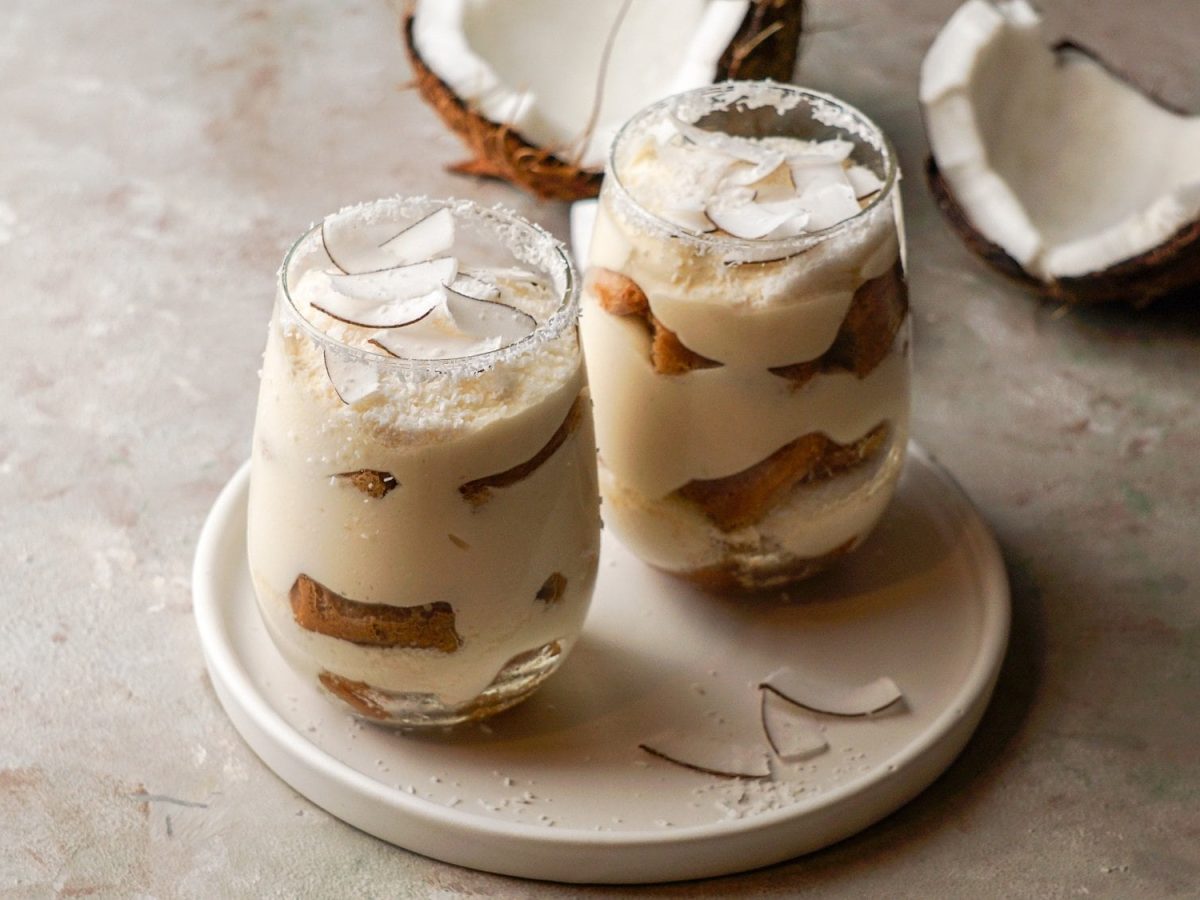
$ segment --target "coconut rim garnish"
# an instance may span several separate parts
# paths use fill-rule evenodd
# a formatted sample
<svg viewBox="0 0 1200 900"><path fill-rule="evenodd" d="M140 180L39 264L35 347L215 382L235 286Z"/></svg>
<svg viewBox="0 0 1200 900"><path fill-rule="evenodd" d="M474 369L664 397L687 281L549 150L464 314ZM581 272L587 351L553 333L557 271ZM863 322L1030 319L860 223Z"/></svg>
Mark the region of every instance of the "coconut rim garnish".
<svg viewBox="0 0 1200 900"><path fill-rule="evenodd" d="M316 246L323 248L320 222L314 223L294 241L285 255L277 276L284 296L289 323L299 329L323 351L410 379L476 372L532 352L538 345L560 338L577 320L579 308L579 278L573 262L564 245L543 228L499 205L489 206L458 198L435 199L424 196L396 195L343 208L337 214L378 207L403 216L425 217L443 208L449 209L458 223L475 223L523 264L532 267L534 273L547 279L559 302L551 314L528 334L512 343L476 354L438 359L395 357L350 344L324 331L308 319L292 295L289 282L292 265L316 235Z"/></svg>
<svg viewBox="0 0 1200 900"><path fill-rule="evenodd" d="M839 234L861 226L880 205L890 201L899 177L898 160L894 147L882 130L858 109L829 94L769 81L731 81L675 94L644 108L624 125L612 142L605 171L606 191L620 204L621 212L646 229L660 231L691 246L697 254L719 253L728 256L746 257L729 265L762 264L787 260ZM745 239L725 234L692 232L643 206L620 179L621 155L627 143L640 136L644 125L674 116L693 126L709 112L736 108L755 109L773 105L782 112L796 107L806 103L814 120L852 135L879 153L884 167L881 188L853 215L828 227L781 238Z"/></svg>

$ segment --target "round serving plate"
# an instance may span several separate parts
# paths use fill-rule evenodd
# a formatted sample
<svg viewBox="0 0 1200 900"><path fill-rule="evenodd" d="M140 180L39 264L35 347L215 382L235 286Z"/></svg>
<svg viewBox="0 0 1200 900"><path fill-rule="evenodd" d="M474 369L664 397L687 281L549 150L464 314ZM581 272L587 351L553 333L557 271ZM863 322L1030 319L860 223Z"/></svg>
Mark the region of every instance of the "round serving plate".
<svg viewBox="0 0 1200 900"><path fill-rule="evenodd" d="M1010 615L1008 583L996 542L960 488L927 454L913 444L896 499L869 541L839 567L783 595L740 600L710 596L642 564L610 534L605 535L595 596L583 636L559 672L527 702L487 722L434 733L403 733L360 723L285 666L260 621L247 568L245 534L248 465L237 472L217 499L200 536L193 573L194 609L211 678L227 714L252 749L294 789L342 820L393 844L458 865L522 877L571 882L629 883L688 879L732 873L791 858L845 838L894 811L931 783L962 749L986 708L1007 644ZM852 688L886 676L897 684L903 699L877 715L849 718L806 712L759 690L762 680L783 667L807 682ZM794 726L821 737L827 748L805 758L780 758L766 739L762 718L770 719L776 739ZM752 779L706 773L650 754L644 744L726 772L715 760L764 760L770 774Z"/></svg>

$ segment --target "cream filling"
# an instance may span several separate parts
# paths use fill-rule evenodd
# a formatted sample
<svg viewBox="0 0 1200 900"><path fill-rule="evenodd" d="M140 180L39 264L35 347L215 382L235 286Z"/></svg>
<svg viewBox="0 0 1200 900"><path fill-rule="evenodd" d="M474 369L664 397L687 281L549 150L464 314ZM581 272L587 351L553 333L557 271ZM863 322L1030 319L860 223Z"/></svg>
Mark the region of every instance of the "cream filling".
<svg viewBox="0 0 1200 900"><path fill-rule="evenodd" d="M655 372L650 359L650 339L642 322L607 314L589 292L584 293L582 334L595 406L596 433L602 460L625 485L650 498L662 498L692 480L724 477L744 470L805 433L820 431L841 444L856 440L881 421L904 418L909 405L909 365L901 350L908 327L901 328L891 353L863 380L851 373L820 374L801 388L763 368L720 367L667 376Z"/></svg>

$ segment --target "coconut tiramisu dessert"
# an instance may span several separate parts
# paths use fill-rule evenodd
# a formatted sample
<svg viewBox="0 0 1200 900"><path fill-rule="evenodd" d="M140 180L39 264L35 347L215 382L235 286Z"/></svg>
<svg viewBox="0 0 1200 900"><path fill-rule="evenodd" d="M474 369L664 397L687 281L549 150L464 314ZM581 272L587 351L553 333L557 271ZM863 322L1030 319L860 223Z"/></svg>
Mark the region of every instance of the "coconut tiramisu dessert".
<svg viewBox="0 0 1200 900"><path fill-rule="evenodd" d="M577 638L589 603L598 561L599 527L594 435L576 328L578 294L572 266L559 244L543 231L514 216L465 202L394 198L343 210L303 235L285 258L265 355L253 448L248 531L250 566L262 616L275 643L293 668L362 718L398 725L445 725L490 715L523 699L559 665Z"/></svg>
<svg viewBox="0 0 1200 900"><path fill-rule="evenodd" d="M901 256L895 158L882 133L858 112L824 95L775 84L733 82L681 95L644 110L625 127L614 144L592 239L584 290L582 331L593 391L605 520L634 552L653 565L718 590L777 587L813 574L854 549L877 523L893 492L905 452L909 411L907 296Z"/></svg>

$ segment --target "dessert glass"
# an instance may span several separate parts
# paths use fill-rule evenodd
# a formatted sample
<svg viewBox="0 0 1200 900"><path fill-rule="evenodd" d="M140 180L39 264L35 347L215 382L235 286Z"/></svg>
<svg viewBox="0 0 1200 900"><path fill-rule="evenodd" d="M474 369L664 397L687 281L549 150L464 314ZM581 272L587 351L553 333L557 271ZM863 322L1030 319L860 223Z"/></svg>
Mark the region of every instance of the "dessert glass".
<svg viewBox="0 0 1200 900"><path fill-rule="evenodd" d="M909 332L895 153L882 133L860 112L826 95L776 83L731 82L678 95L648 107L626 124L611 149L588 259L580 321L594 402L604 520L643 561L717 590L753 590L783 586L816 573L857 547L879 520L893 493L905 454L909 416ZM683 136L692 125L739 138L850 142L846 168L864 168L875 193L853 203L842 222L785 237L739 238L713 226L706 234L666 216L664 191L693 183L686 156L655 156L672 121Z"/></svg>
<svg viewBox="0 0 1200 900"><path fill-rule="evenodd" d="M483 718L523 700L560 665L579 635L591 596L598 561L599 525L594 436L577 332L578 280L566 252L548 233L514 215L464 202L394 197L342 211L338 216L397 231L447 208L455 226L454 253L486 276L525 286L514 295L530 319L530 333L505 346L454 358L394 358L363 338L405 332L360 332L318 314L302 296L311 282L340 278L325 247L325 222L298 238L283 261L264 359L253 444L248 526L248 559L262 617L276 646L294 669L361 718L398 726L439 726Z"/></svg>

